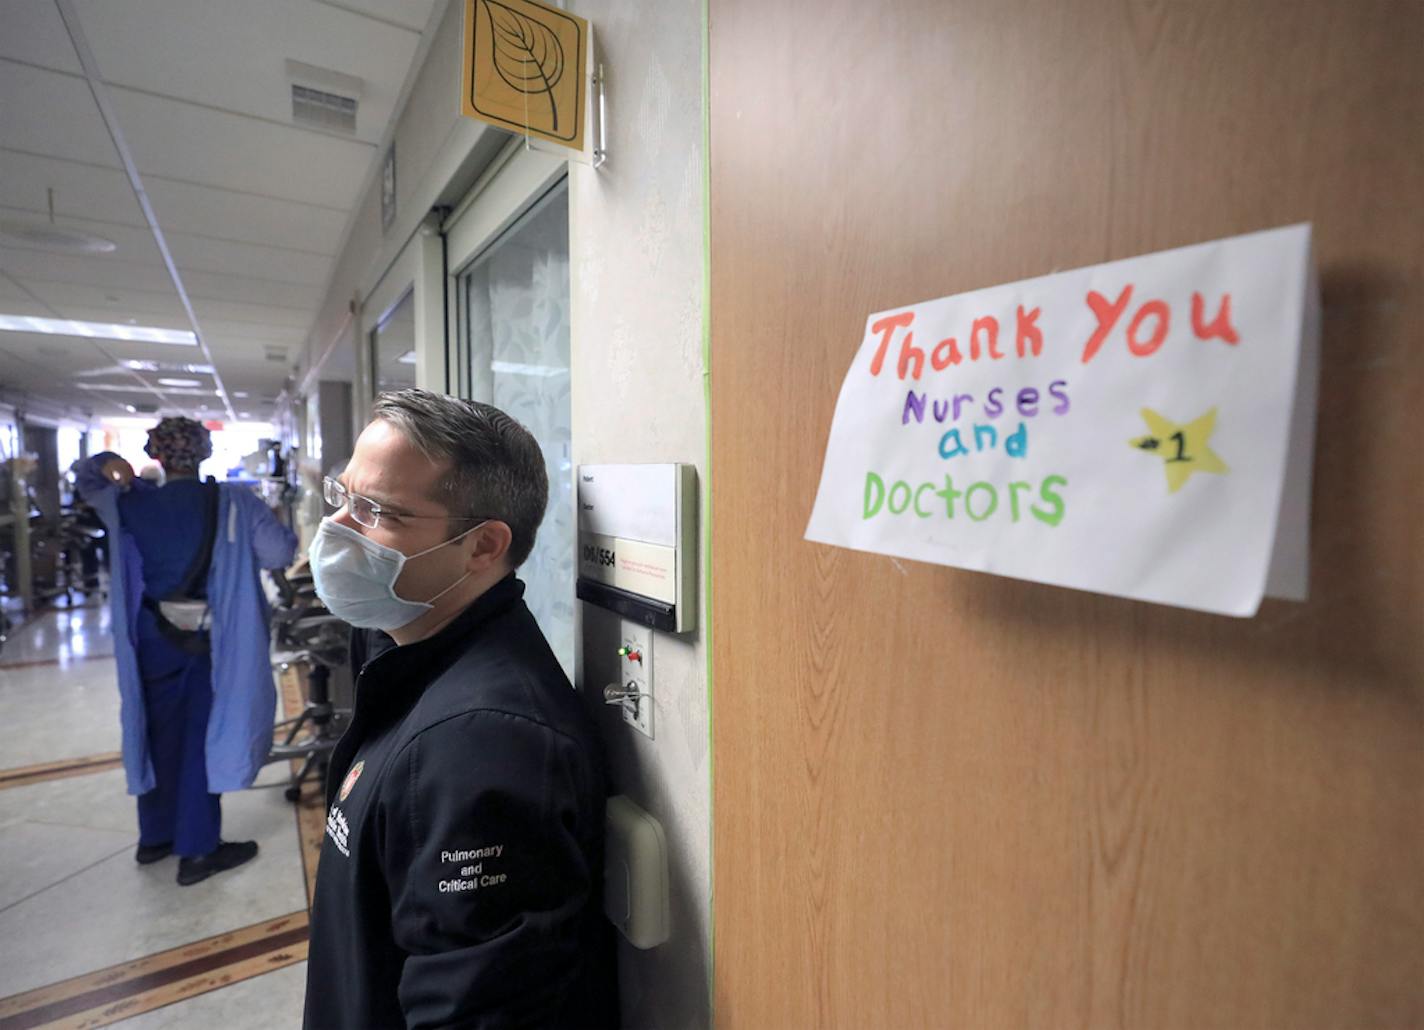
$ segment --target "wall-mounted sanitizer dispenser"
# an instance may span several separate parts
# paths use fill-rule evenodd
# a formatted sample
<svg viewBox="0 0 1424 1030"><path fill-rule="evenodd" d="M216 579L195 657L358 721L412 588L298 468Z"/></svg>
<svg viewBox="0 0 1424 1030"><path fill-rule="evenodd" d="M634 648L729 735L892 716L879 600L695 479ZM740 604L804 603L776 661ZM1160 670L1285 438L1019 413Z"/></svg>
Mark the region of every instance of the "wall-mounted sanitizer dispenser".
<svg viewBox="0 0 1424 1030"><path fill-rule="evenodd" d="M696 627L696 468L688 463L580 465L577 472L579 573L576 597L658 630L676 633L690 631Z"/></svg>

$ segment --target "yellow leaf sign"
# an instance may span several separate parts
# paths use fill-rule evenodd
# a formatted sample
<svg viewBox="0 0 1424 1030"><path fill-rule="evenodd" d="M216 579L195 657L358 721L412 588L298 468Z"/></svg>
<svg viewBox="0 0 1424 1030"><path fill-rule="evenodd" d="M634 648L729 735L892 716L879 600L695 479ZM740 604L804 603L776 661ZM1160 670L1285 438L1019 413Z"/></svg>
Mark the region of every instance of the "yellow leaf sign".
<svg viewBox="0 0 1424 1030"><path fill-rule="evenodd" d="M533 0L466 0L462 113L501 127L545 139L579 150L583 148L587 21Z"/></svg>

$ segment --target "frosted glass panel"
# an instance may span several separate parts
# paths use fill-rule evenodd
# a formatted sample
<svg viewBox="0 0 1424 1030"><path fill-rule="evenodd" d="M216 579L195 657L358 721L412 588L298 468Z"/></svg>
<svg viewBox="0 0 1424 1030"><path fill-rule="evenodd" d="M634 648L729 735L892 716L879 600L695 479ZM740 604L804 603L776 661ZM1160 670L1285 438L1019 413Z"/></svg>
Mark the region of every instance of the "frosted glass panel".
<svg viewBox="0 0 1424 1030"><path fill-rule="evenodd" d="M416 377L413 291L407 293L370 334L374 377L374 390L376 394L415 386Z"/></svg>
<svg viewBox="0 0 1424 1030"><path fill-rule="evenodd" d="M517 419L533 433L543 450L549 482L549 504L532 553L518 573L527 585L526 599L566 672L572 679L574 648L575 532L570 430L568 200L563 183L547 194L470 267L461 280L466 339L470 357L469 380L473 399L492 403Z"/></svg>

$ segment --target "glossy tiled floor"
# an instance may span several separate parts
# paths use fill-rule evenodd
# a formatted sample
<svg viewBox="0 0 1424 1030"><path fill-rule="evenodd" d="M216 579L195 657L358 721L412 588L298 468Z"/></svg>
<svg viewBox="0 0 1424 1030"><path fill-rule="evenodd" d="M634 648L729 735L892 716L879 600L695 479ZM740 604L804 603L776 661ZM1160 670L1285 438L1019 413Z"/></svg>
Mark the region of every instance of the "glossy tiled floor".
<svg viewBox="0 0 1424 1030"><path fill-rule="evenodd" d="M305 969L303 942L281 952L281 968L240 979L221 975L221 951L206 976L189 978L172 996L110 1005L99 1018L80 1004L126 997L109 974L71 989L62 982L298 913L300 928L283 939L304 935L307 896L296 815L281 791L287 769L269 765L253 789L223 797L225 839L257 839L262 849L255 862L187 888L175 884L176 858L141 867L132 860L136 836L134 799L126 794L122 772L112 761L119 749L117 687L106 611L96 608L46 613L13 629L0 654L0 1024L36 1026L42 998L49 1016L81 1013L89 1026L271 1028L300 1026ZM4 781L10 770L49 765L32 779ZM93 770L64 761L99 756ZM149 1010L115 1024L115 1019L144 1008ZM59 984L44 995L28 993Z"/></svg>

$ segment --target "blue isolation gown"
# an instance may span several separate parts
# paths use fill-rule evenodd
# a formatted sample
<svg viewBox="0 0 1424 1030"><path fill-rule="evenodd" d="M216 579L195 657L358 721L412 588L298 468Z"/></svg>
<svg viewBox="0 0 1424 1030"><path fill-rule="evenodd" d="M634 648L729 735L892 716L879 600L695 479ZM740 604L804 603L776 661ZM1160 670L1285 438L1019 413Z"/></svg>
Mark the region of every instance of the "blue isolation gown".
<svg viewBox="0 0 1424 1030"><path fill-rule="evenodd" d="M123 493L99 471L112 454L98 454L80 467L79 490L105 521L112 543L110 593L121 704L124 762L129 792L139 796L140 839L145 845L172 842L178 855L199 855L216 848L220 817L217 794L249 786L266 759L271 743L276 697L269 661L268 608L258 576L260 568L285 568L295 554L296 538L247 487L220 484L217 532L206 586L212 611L211 654L194 656L177 649L158 633L155 618L140 605L144 594L159 600L178 587L202 542L206 516L203 487L195 480L178 480L158 489L139 479Z"/></svg>

